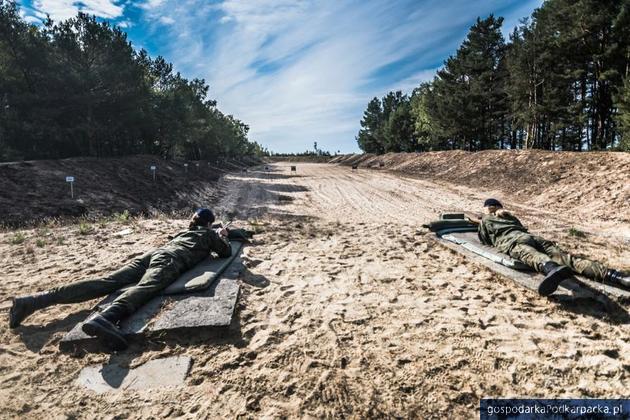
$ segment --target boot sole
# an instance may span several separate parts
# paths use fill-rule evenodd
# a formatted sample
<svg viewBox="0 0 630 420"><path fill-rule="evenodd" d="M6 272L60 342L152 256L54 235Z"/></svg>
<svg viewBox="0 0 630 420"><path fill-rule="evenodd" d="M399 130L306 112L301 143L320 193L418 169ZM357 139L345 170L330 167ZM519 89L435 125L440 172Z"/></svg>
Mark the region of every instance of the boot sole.
<svg viewBox="0 0 630 420"><path fill-rule="evenodd" d="M538 288L538 293L543 296L548 296L555 292L562 281L566 280L567 278L571 277L572 272L567 266L562 266L557 268L546 276L544 280L540 284Z"/></svg>
<svg viewBox="0 0 630 420"><path fill-rule="evenodd" d="M13 303L9 313L9 327L12 329L16 328L20 326L23 319L17 321L17 315L15 311L15 301L13 301Z"/></svg>
<svg viewBox="0 0 630 420"><path fill-rule="evenodd" d="M35 311L33 310L29 311L22 308L21 315L16 309L16 303L17 299L14 299L11 307L9 313L9 327L12 329L16 328L20 326L22 321L23 321Z"/></svg>
<svg viewBox="0 0 630 420"><path fill-rule="evenodd" d="M128 342L121 334L116 331L117 327L104 319L95 318L88 321L82 325L82 331L90 336L99 338L103 345L113 350L118 351L126 349L128 346Z"/></svg>

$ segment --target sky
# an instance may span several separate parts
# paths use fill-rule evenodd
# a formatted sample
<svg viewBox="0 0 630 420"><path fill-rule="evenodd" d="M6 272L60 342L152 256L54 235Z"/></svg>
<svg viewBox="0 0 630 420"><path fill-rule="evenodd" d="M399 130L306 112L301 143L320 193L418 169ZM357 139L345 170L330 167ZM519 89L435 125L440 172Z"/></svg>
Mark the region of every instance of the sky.
<svg viewBox="0 0 630 420"><path fill-rule="evenodd" d="M190 0L18 0L26 20L37 23L48 14L55 22L69 18L81 10L124 28L135 49L145 48L152 56L163 55L185 78L204 78L210 87L209 97L218 100L218 108L250 125L250 139L275 152L301 152L312 149L315 141L323 151L350 153L359 151L355 138L363 112L371 99L395 89L409 93L422 82L431 80L448 56L454 54L477 18L492 14L505 18L503 31L506 38L522 18L529 16L544 0Z"/></svg>

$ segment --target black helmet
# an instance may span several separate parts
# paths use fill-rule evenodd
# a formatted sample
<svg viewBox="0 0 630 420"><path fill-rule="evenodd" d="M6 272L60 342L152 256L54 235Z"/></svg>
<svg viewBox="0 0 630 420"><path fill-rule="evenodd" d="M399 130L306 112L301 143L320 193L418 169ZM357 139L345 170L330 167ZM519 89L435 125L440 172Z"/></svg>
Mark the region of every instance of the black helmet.
<svg viewBox="0 0 630 420"><path fill-rule="evenodd" d="M484 201L484 207L488 207L492 206L500 208L503 208L502 204L496 199L492 198L489 198Z"/></svg>
<svg viewBox="0 0 630 420"><path fill-rule="evenodd" d="M210 209L206 208L198 208L195 213L201 221L207 224L211 224L215 221L215 217L213 212Z"/></svg>

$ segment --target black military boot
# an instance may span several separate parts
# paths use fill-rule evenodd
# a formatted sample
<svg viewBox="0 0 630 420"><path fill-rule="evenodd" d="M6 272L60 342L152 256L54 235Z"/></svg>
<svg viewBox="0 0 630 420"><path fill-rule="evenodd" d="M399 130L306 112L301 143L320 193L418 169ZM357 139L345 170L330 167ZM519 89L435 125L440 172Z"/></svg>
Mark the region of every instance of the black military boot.
<svg viewBox="0 0 630 420"><path fill-rule="evenodd" d="M118 351L126 349L128 344L120 329L116 324L118 322L127 315L127 311L118 305L111 305L101 312L93 314L86 320L82 326L83 332L90 336L99 338L104 345L113 350Z"/></svg>
<svg viewBox="0 0 630 420"><path fill-rule="evenodd" d="M15 328L19 326L21 322L37 310L50 306L56 303L56 297L54 293L48 292L43 292L38 294L14 298L12 306L9 315L9 324L10 328Z"/></svg>
<svg viewBox="0 0 630 420"><path fill-rule="evenodd" d="M556 291L560 283L572 275L572 271L568 267L560 265L554 262L550 261L543 266L543 270L545 277L538 287L539 294L543 296L549 296L555 291Z"/></svg>
<svg viewBox="0 0 630 420"><path fill-rule="evenodd" d="M627 287L630 287L630 276L628 273L624 273L613 269L608 269L605 275L604 280L616 284L620 284Z"/></svg>

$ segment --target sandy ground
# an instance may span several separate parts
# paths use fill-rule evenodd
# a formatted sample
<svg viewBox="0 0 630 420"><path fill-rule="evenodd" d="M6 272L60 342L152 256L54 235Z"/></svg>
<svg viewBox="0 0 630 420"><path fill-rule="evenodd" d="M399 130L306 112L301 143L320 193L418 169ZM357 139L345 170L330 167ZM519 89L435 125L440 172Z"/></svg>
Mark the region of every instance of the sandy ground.
<svg viewBox="0 0 630 420"><path fill-rule="evenodd" d="M385 172L321 164L298 164L297 175L290 175L288 163L275 163L269 173L262 171L228 175L220 183L224 197L216 206L225 219L236 219L260 231L254 244L245 250L242 294L233 326L224 338L206 337L202 334L172 338L154 337L119 354L92 353L66 354L58 352L58 341L95 303L51 307L32 316L17 331L8 330L5 315L0 326L0 404L3 417L49 418L282 417L394 417L477 418L480 397L630 397L630 327L590 302L559 303L542 298L436 244L422 225L444 210L478 209L481 199L497 191L482 191L450 184L407 178ZM25 242L17 244L15 231L0 234L1 300L5 302L10 296L45 289L66 281L103 274L137 254L165 242L165 236L186 225L183 220L157 219L96 224L82 235L77 224L22 231ZM615 267L630 268L629 225L561 214L503 194L506 203L533 231L558 241L571 251L581 250ZM167 390L126 391L96 396L74 384L82 367L96 363L115 363L135 367L149 360L173 355L189 355L195 360L185 386ZM584 240L569 234L571 228L588 232ZM132 227L131 235L115 236L115 232Z"/></svg>

